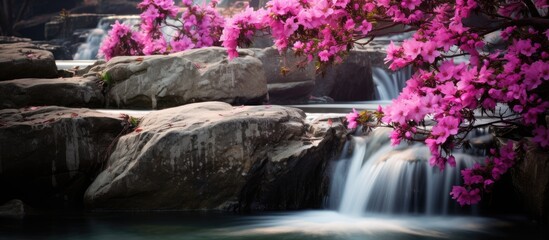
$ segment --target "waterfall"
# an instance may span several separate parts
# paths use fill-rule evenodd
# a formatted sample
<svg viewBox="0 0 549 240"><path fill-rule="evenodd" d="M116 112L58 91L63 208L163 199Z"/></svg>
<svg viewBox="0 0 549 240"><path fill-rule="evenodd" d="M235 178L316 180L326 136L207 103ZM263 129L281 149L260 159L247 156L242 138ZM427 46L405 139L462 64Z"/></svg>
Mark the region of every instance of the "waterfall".
<svg viewBox="0 0 549 240"><path fill-rule="evenodd" d="M407 66L394 72L380 67L372 67L372 76L375 87L375 98L378 100L391 100L397 98L397 97L406 84L406 81L411 78L412 74L412 70L411 66Z"/></svg>
<svg viewBox="0 0 549 240"><path fill-rule="evenodd" d="M452 185L459 185L461 178L460 170L467 167L472 167L474 163L479 162L482 158L463 153L454 153L457 163L455 168L448 166L444 171L431 167L428 162L430 152L426 146L419 144L404 144L394 147L390 145L388 135L389 129L375 129L368 137L352 137L352 154L348 154L334 164L330 194L330 207L336 209L343 214L359 216L371 213L398 214L410 213L431 215L436 214L460 213L471 208L461 208L449 195Z"/></svg>
<svg viewBox="0 0 549 240"><path fill-rule="evenodd" d="M97 59L98 50L103 39L107 34L111 27L117 20L122 23L132 26L136 26L140 23L140 19L138 15L128 15L126 16L111 16L102 18L99 22L96 28L89 31L86 43L81 44L78 48L77 51L73 57L74 60L90 60Z"/></svg>

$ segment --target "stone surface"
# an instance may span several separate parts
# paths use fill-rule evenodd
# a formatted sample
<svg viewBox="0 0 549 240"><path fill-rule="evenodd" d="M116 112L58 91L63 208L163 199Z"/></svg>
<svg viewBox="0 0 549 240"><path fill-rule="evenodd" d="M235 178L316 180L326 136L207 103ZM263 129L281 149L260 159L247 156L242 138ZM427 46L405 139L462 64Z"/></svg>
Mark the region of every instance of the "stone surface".
<svg viewBox="0 0 549 240"><path fill-rule="evenodd" d="M87 109L75 109L50 106L52 107L35 107L23 109L10 109L0 110L0 188L2 192L0 196L0 203L12 199L20 199L33 207L64 207L81 205L83 193L106 161L109 147L126 126L124 121L116 115L101 113Z"/></svg>
<svg viewBox="0 0 549 240"><path fill-rule="evenodd" d="M315 96L328 96L332 98L336 101L354 101L375 100L375 87L372 75L372 67L378 66L381 54L384 58L385 53L374 51L353 49L341 64L332 66L328 69L324 75L319 74L316 78L316 85L312 94Z"/></svg>
<svg viewBox="0 0 549 240"><path fill-rule="evenodd" d="M75 30L80 29L91 29L96 28L100 19L104 17L111 16L113 15L109 14L103 14L85 13L80 14L72 14L68 16L57 16L53 18L49 22L45 24L45 38L48 40L56 38L71 39Z"/></svg>
<svg viewBox="0 0 549 240"><path fill-rule="evenodd" d="M51 52L38 49L38 47L30 43L22 42L21 43L5 44L0 44L0 81L21 78L52 78L57 77L57 69L53 55Z"/></svg>
<svg viewBox="0 0 549 240"><path fill-rule="evenodd" d="M26 214L28 210L28 208L22 201L17 199L13 199L0 206L0 218L14 218L19 219L23 218Z"/></svg>
<svg viewBox="0 0 549 240"><path fill-rule="evenodd" d="M139 57L117 57L112 59L104 65L93 67L88 74L97 75L110 82L107 95L108 106L113 107L139 109L155 109L172 107L194 102L213 101L221 101L237 105L246 104L258 104L265 101L267 93L267 86L261 62L253 56L253 52L246 50L240 50L241 57L229 61L225 48L212 47L185 51L169 55L163 55Z"/></svg>
<svg viewBox="0 0 549 240"><path fill-rule="evenodd" d="M320 207L326 188L324 170L328 160L337 154L344 130L340 122L319 121L312 125L306 124L304 114L301 110L277 106L248 106L236 107L220 102L207 102L187 105L153 112L143 117L136 131L121 137L108 162L108 166L96 179L85 193L85 205L95 209L137 209L141 210L162 209L178 210L203 209L237 210L244 211L254 209L295 209L309 207Z"/></svg>
<svg viewBox="0 0 549 240"><path fill-rule="evenodd" d="M137 4L141 1L127 0L98 0L98 5L97 9L98 13L105 13L121 15L136 15L141 13L141 11L137 8Z"/></svg>
<svg viewBox="0 0 549 240"><path fill-rule="evenodd" d="M273 104L304 103L310 98L313 88L315 85L315 70L313 64L307 64L305 58L301 57L296 57L292 52L288 52L285 56L281 56L278 51L273 47L270 47L262 49L251 49L262 62L269 89L269 102ZM288 71L283 75L281 71L283 67ZM296 66L303 65L304 67L300 68Z"/></svg>
<svg viewBox="0 0 549 240"><path fill-rule="evenodd" d="M547 152L532 146L526 152L525 159L518 162L511 172L511 177L514 189L518 193L524 209L532 218L546 225L549 224L549 155Z"/></svg>
<svg viewBox="0 0 549 240"><path fill-rule="evenodd" d="M0 44L14 43L25 42L30 42L31 40L32 39L26 38L21 38L13 36L0 36Z"/></svg>
<svg viewBox="0 0 549 240"><path fill-rule="evenodd" d="M36 79L32 78L4 81L0 82L0 109L5 108L20 108L30 106L38 106L51 105L71 107L81 107L100 108L104 107L104 99L101 88L96 78L89 78L75 77L73 78Z"/></svg>

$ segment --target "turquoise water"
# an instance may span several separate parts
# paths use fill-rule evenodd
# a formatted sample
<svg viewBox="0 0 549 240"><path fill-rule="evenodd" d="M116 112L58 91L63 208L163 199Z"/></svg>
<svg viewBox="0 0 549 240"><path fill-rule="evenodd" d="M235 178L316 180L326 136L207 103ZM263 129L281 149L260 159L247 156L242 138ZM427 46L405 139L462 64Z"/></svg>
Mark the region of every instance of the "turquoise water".
<svg viewBox="0 0 549 240"><path fill-rule="evenodd" d="M298 212L272 213L257 215L243 215L222 213L200 212L125 212L109 213L103 212L87 213L40 214L26 217L20 220L8 219L0 219L0 239L236 239L347 239L549 239L547 233L540 227L521 218L491 218L469 217L386 216L382 215L375 216L353 217L345 216L332 211L302 211Z"/></svg>

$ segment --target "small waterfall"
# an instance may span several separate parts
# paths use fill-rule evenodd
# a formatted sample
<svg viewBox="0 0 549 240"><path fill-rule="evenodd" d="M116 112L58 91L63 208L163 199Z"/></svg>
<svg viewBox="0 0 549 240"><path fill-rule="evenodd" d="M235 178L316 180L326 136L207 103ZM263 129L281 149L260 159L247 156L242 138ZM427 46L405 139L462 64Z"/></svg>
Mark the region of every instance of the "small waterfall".
<svg viewBox="0 0 549 240"><path fill-rule="evenodd" d="M411 213L432 215L437 214L459 213L472 208L462 208L452 199L449 194L453 185L459 185L461 180L460 170L467 167L472 167L474 163L481 161L482 157L477 157L463 153L455 153L457 165L455 168L449 166L442 172L437 168L431 167L428 162L430 152L426 146L418 144L409 145L403 144L395 147L391 147L388 136L389 130L380 128L370 133L368 137L353 137L351 142L353 150L351 154L336 162L333 168L333 174L329 202L331 208L339 210L342 214L359 216L370 213L399 214Z"/></svg>
<svg viewBox="0 0 549 240"><path fill-rule="evenodd" d="M90 60L97 59L98 50L103 39L107 34L111 27L117 20L122 23L132 26L137 26L140 22L140 17L137 15L128 15L126 16L115 16L105 17L100 20L96 28L89 31L86 43L81 44L78 48L77 51L73 57L74 60Z"/></svg>
<svg viewBox="0 0 549 240"><path fill-rule="evenodd" d="M379 67L372 67L372 76L375 86L375 96L377 100L391 100L397 98L402 89L405 87L407 80L411 78L412 74L412 67L408 66L399 70L395 72Z"/></svg>

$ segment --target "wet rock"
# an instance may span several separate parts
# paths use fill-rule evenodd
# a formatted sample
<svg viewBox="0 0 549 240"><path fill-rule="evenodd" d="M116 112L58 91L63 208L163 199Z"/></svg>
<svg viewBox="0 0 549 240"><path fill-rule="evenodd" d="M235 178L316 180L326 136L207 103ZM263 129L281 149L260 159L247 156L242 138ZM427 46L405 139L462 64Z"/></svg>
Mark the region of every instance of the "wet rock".
<svg viewBox="0 0 549 240"><path fill-rule="evenodd" d="M294 209L320 206L325 192L324 170L328 160L337 153L344 129L340 122L319 121L311 125L306 122L304 113L298 109L276 106L250 106L236 107L220 102L204 102L157 111L144 116L135 132L121 137L105 169L88 189L85 195L85 202L88 207L96 209L179 209L218 209L225 210L276 209Z"/></svg>
<svg viewBox="0 0 549 240"><path fill-rule="evenodd" d="M52 78L57 77L57 69L52 52L41 50L35 45L30 43L20 42L22 43L4 44L0 44L0 81L21 78Z"/></svg>
<svg viewBox="0 0 549 240"><path fill-rule="evenodd" d="M88 78L78 77L72 78L33 79L35 78L19 79L0 82L0 109L7 108L20 108L30 106L38 106L51 105L71 107L85 107L102 108L105 104L104 98L101 87L98 82L98 79L92 77Z"/></svg>
<svg viewBox="0 0 549 240"><path fill-rule="evenodd" d="M32 39L26 38L21 38L13 36L0 36L0 44L14 43L25 42L30 42L31 40Z"/></svg>
<svg viewBox="0 0 549 240"><path fill-rule="evenodd" d="M526 152L524 160L518 162L511 171L511 176L513 187L518 194L523 207L532 218L546 225L549 224L549 154L535 146L531 146Z"/></svg>
<svg viewBox="0 0 549 240"><path fill-rule="evenodd" d="M45 50L50 52L54 55L54 59L57 60L73 60L72 54L69 46L71 42L59 40L53 40L51 41L35 41L32 43L37 45L38 49Z"/></svg>
<svg viewBox="0 0 549 240"><path fill-rule="evenodd" d="M14 218L19 219L23 218L26 214L28 210L28 208L21 200L15 199L11 200L0 206L0 219L3 218Z"/></svg>
<svg viewBox="0 0 549 240"><path fill-rule="evenodd" d="M0 196L0 202L12 199L20 199L26 203L35 207L60 207L81 206L83 193L100 170L106 159L110 146L126 125L124 120L112 115L86 109L75 109L50 106L52 107L36 107L21 109L10 109L0 110L0 188L2 192Z"/></svg>
<svg viewBox="0 0 549 240"><path fill-rule="evenodd" d="M315 96L328 96L332 98L336 101L355 101L376 100L375 87L373 79L372 68L378 63L381 54L384 58L385 53L374 51L353 49L341 64L331 66L324 74L317 75L316 80L316 85L312 94Z"/></svg>
<svg viewBox="0 0 549 240"><path fill-rule="evenodd" d="M272 47L261 49L251 49L262 62L269 89L269 102L273 104L306 103L310 97L315 84L315 72L314 65L306 62L306 58L302 57L296 57L292 52L288 52L286 55L282 56L279 54L278 50Z"/></svg>
<svg viewBox="0 0 549 240"><path fill-rule="evenodd" d="M241 50L240 57L229 61L225 48L211 47L186 51L168 55L162 55L139 57L115 57L105 64L92 68L88 74L99 76L109 84L107 95L108 107L113 107L137 109L156 109L172 107L195 102L214 101L221 101L237 105L246 104L258 104L265 101L267 93L267 86L261 62L253 56L253 52L246 50Z"/></svg>

